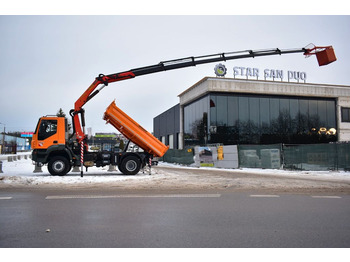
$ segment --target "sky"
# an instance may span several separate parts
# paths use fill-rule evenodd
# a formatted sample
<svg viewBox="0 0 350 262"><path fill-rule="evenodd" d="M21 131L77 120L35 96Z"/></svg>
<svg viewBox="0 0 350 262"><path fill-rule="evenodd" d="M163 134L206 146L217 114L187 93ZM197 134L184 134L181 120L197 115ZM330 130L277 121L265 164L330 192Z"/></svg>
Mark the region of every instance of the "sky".
<svg viewBox="0 0 350 262"><path fill-rule="evenodd" d="M157 64L162 61L192 56L197 56L244 50L254 50L274 48L287 49L302 48L311 43L320 46L333 45L338 61L320 68L315 57L306 58L301 54L295 54L234 60L223 62L228 71L226 77L233 77L233 66L258 68L262 71L268 69L290 70L307 73L307 83L332 84L350 86L349 69L350 16L332 15L281 15L153 15L45 15L13 15L10 11L10 15L0 15L0 77L2 82L0 92L0 130L26 132L34 131L39 117L46 115L55 115L60 108L68 115L70 109L74 108L74 103L100 73L109 74L126 71L134 68ZM92 127L92 132L117 132L111 125L106 125L102 118L105 110L112 101L148 131L153 132L153 118L180 102L179 94L206 76L215 76L214 68L217 63L198 66L141 76L128 80L110 84L85 105L86 128Z"/></svg>

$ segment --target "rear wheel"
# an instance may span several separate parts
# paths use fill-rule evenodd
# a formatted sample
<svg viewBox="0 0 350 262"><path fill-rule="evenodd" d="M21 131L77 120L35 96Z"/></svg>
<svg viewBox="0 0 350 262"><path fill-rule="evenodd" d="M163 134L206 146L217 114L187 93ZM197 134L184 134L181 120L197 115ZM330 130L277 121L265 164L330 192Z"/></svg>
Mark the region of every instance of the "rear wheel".
<svg viewBox="0 0 350 262"><path fill-rule="evenodd" d="M55 156L49 161L48 165L48 169L51 175L55 176L56 175L62 176L66 175L69 171L71 167L68 160L65 157L61 156Z"/></svg>
<svg viewBox="0 0 350 262"><path fill-rule="evenodd" d="M134 175L138 173L140 169L141 165L140 159L138 157L134 156L131 155L124 158L121 163L118 167L121 172L126 175Z"/></svg>

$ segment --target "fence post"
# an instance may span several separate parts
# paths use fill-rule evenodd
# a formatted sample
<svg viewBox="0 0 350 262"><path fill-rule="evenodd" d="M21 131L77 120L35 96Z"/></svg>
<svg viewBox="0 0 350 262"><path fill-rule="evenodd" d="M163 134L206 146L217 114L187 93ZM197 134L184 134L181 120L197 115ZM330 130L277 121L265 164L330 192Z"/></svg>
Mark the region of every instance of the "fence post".
<svg viewBox="0 0 350 262"><path fill-rule="evenodd" d="M280 145L280 157L282 161L281 162L280 170L282 168L283 171L285 164L284 146L284 145L282 142Z"/></svg>
<svg viewBox="0 0 350 262"><path fill-rule="evenodd" d="M334 143L335 149L335 154L336 152L335 157L335 161L336 171L339 171L339 161L338 148L338 144Z"/></svg>

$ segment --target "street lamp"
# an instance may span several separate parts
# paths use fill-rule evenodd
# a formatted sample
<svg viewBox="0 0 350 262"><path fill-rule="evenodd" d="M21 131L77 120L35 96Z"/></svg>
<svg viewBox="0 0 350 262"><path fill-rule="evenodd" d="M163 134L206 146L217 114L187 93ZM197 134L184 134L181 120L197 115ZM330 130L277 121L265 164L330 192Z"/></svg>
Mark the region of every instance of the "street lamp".
<svg viewBox="0 0 350 262"><path fill-rule="evenodd" d="M5 142L5 124L0 122L0 124L4 125L3 133L2 140L2 145L0 154L3 154L4 150Z"/></svg>

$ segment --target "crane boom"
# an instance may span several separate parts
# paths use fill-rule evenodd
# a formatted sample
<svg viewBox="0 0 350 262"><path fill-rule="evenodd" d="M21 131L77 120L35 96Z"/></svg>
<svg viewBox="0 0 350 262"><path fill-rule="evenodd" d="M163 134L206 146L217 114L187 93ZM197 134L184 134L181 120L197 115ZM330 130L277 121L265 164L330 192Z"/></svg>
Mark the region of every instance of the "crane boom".
<svg viewBox="0 0 350 262"><path fill-rule="evenodd" d="M298 48L300 49L284 49L274 48L276 49L256 50L249 50L216 54L194 57L189 57L161 62L154 65L137 68L122 72L106 75L100 74L89 87L80 97L75 103L75 107L70 112L73 119L73 126L78 142L81 142L85 137L85 132L81 127L80 121L78 115L81 114L81 118L83 129L85 125L83 106L92 98L96 95L106 86L110 83L134 78L138 76L176 69L199 65L208 63L238 59L259 57L264 56L278 55L296 53L304 53L304 55L311 55L314 49ZM96 90L97 87L102 84L102 86Z"/></svg>

